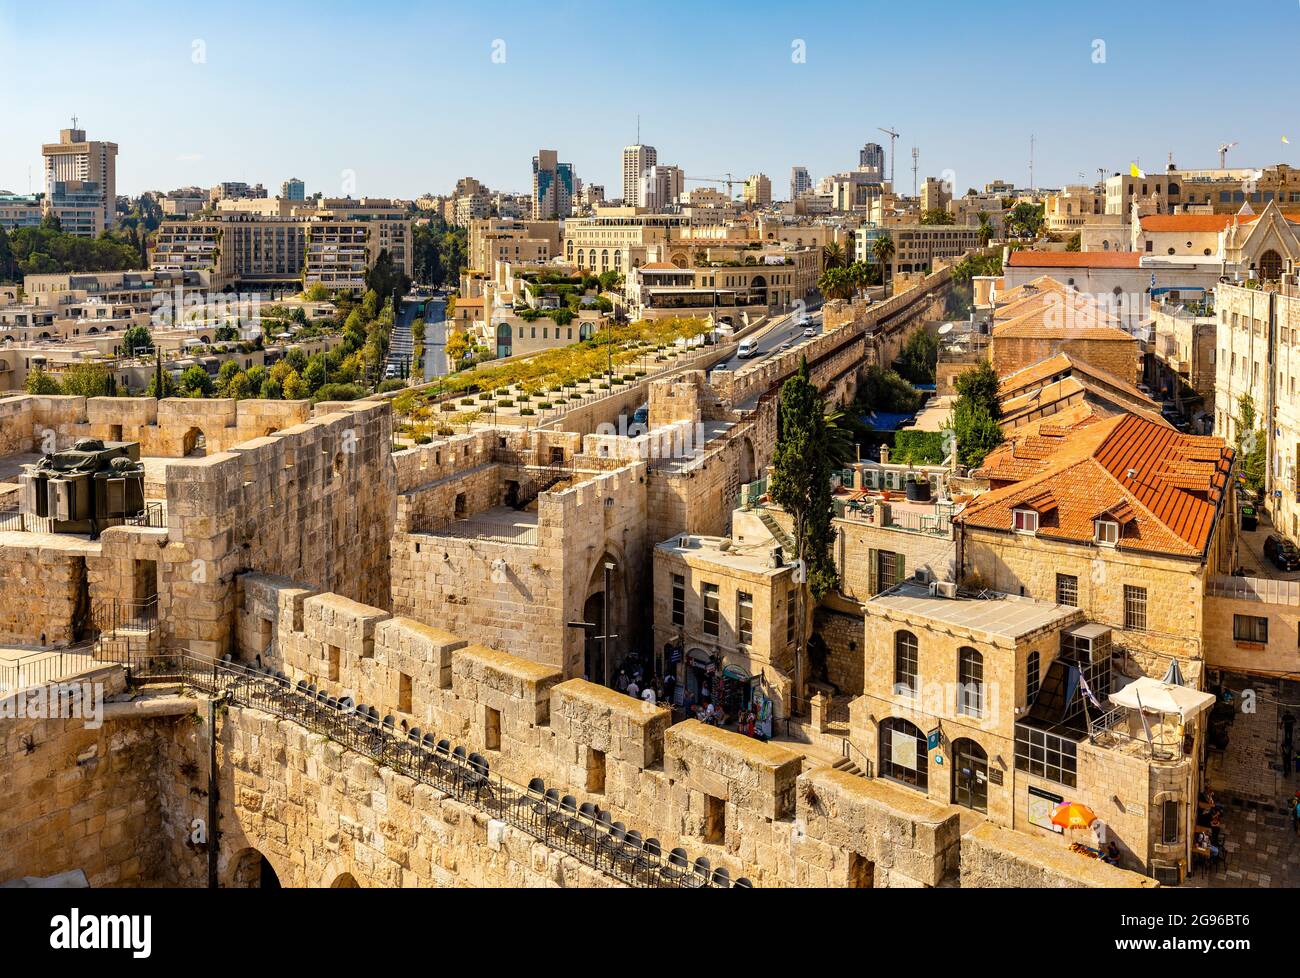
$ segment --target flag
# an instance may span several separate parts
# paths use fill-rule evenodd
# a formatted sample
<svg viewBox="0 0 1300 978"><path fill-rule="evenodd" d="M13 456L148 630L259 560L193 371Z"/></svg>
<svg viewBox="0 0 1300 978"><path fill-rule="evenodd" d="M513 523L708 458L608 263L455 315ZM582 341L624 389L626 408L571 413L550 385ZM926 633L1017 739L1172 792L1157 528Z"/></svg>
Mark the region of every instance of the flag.
<svg viewBox="0 0 1300 978"><path fill-rule="evenodd" d="M1079 676L1081 690L1094 707L1100 710L1102 706L1091 691L1081 670Z"/></svg>
<svg viewBox="0 0 1300 978"><path fill-rule="evenodd" d="M1146 174L1134 163L1133 163L1130 170L1132 178L1141 179L1146 179Z"/></svg>

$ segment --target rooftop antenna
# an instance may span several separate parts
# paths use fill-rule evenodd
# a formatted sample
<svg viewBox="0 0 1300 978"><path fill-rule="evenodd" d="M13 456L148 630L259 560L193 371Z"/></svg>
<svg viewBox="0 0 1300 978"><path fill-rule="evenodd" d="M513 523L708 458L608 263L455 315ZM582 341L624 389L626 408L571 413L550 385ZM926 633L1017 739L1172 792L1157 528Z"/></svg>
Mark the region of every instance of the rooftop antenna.
<svg viewBox="0 0 1300 978"><path fill-rule="evenodd" d="M1030 190L1032 191L1036 189L1034 173L1034 165L1035 135L1031 133L1030 144L1029 167L1029 174Z"/></svg>
<svg viewBox="0 0 1300 978"><path fill-rule="evenodd" d="M640 145L641 142L640 137L640 117L638 112L637 117L636 140L636 144Z"/></svg>
<svg viewBox="0 0 1300 978"><path fill-rule="evenodd" d="M878 127L879 131L886 134L890 137L890 183L893 184L895 179L895 170L894 166L895 154L895 142L899 135L898 132L890 128Z"/></svg>
<svg viewBox="0 0 1300 978"><path fill-rule="evenodd" d="M917 196L918 188L917 176L919 167L919 148L914 146L912 149L913 168L913 197Z"/></svg>

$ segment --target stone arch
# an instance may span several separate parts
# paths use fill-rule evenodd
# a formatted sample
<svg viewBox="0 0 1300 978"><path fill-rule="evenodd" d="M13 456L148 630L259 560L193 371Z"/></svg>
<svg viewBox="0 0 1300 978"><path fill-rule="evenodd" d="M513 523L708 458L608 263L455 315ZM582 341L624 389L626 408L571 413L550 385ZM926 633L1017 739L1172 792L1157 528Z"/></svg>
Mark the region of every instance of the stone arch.
<svg viewBox="0 0 1300 978"><path fill-rule="evenodd" d="M1269 249L1261 254L1258 261L1259 276L1262 281L1277 281L1281 279L1283 268L1283 261L1277 250Z"/></svg>
<svg viewBox="0 0 1300 978"><path fill-rule="evenodd" d="M268 857L262 851L250 846L236 852L229 860L224 885L228 888L256 888L277 889L281 888L280 875Z"/></svg>
<svg viewBox="0 0 1300 978"><path fill-rule="evenodd" d="M183 457L204 457L207 453L206 437L202 429L195 426L189 429L182 438L181 453Z"/></svg>
<svg viewBox="0 0 1300 978"><path fill-rule="evenodd" d="M344 872L335 878L333 882L329 884L329 888L360 888L360 885L354 876L349 872Z"/></svg>
<svg viewBox="0 0 1300 978"><path fill-rule="evenodd" d="M756 452L752 440L747 436L743 439L740 449L740 481L742 486L751 482L757 477Z"/></svg>
<svg viewBox="0 0 1300 978"><path fill-rule="evenodd" d="M590 681L604 685L607 672L611 685L629 646L626 562L615 546L607 546L599 558L594 561L584 593L583 604L584 620L598 626L595 630L587 633L584 644L584 669ZM608 670L604 659L604 642L595 637L603 634L605 606L604 571L606 561L614 565L610 575L609 597L611 634L619 637L610 639Z"/></svg>

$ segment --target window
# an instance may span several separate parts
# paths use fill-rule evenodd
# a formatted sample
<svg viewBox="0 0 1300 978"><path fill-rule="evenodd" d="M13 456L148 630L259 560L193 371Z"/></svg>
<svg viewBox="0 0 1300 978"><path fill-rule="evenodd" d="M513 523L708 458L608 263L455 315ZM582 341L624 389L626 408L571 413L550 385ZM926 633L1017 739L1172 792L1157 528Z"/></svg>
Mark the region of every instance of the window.
<svg viewBox="0 0 1300 978"><path fill-rule="evenodd" d="M1143 630L1147 629L1147 592L1145 588L1128 585L1124 585L1124 620L1126 629Z"/></svg>
<svg viewBox="0 0 1300 978"><path fill-rule="evenodd" d="M925 735L917 726L904 719L891 717L881 722L879 729L879 772L882 777L914 787L923 792L928 791L928 750Z"/></svg>
<svg viewBox="0 0 1300 978"><path fill-rule="evenodd" d="M702 585L703 597L703 630L706 635L717 636L719 632L719 585L706 583Z"/></svg>
<svg viewBox="0 0 1300 978"><path fill-rule="evenodd" d="M606 757L605 752L588 747L586 779L586 787L588 792L602 795L605 791L606 771Z"/></svg>
<svg viewBox="0 0 1300 978"><path fill-rule="evenodd" d="M849 856L847 888L874 888L874 863L859 853L851 852Z"/></svg>
<svg viewBox="0 0 1300 978"><path fill-rule="evenodd" d="M1038 651L1034 650L1028 654L1026 662L1026 705L1032 704L1039 688L1040 682L1040 657Z"/></svg>
<svg viewBox="0 0 1300 978"><path fill-rule="evenodd" d="M725 844L725 801L719 798L705 794L704 842L718 845Z"/></svg>
<svg viewBox="0 0 1300 978"><path fill-rule="evenodd" d="M1234 614L1233 619L1233 641L1266 644L1268 641L1268 619L1264 617Z"/></svg>
<svg viewBox="0 0 1300 978"><path fill-rule="evenodd" d="M745 645L752 644L753 636L753 613L752 594L745 592L737 592L737 640L739 644Z"/></svg>
<svg viewBox="0 0 1300 978"><path fill-rule="evenodd" d="M1115 546L1119 538L1119 524L1110 520L1096 520L1095 525L1095 543L1104 546Z"/></svg>
<svg viewBox="0 0 1300 978"><path fill-rule="evenodd" d="M332 645L328 647L328 679L332 682L338 682L340 677L340 668L341 652L339 647Z"/></svg>
<svg viewBox="0 0 1300 978"><path fill-rule="evenodd" d="M1074 575L1056 574L1056 603L1063 606L1078 607L1078 578Z"/></svg>
<svg viewBox="0 0 1300 978"><path fill-rule="evenodd" d="M796 639L797 603L797 594L795 588L791 587L788 592L787 596L786 619L786 639L787 645L792 645Z"/></svg>
<svg viewBox="0 0 1300 978"><path fill-rule="evenodd" d="M1179 824L1179 804L1177 800L1170 799L1163 802L1162 813L1161 844L1166 845L1178 845L1180 833Z"/></svg>
<svg viewBox="0 0 1300 978"><path fill-rule="evenodd" d="M403 673L399 673L398 696L398 703L397 708L399 712L412 713L412 677Z"/></svg>
<svg viewBox="0 0 1300 978"><path fill-rule="evenodd" d="M684 627L685 609L685 583L683 575L673 574L672 579L672 624L677 627Z"/></svg>
<svg viewBox="0 0 1300 978"><path fill-rule="evenodd" d="M1077 787L1077 743L1055 734L1022 724L1016 724L1016 768L1035 776L1046 778L1056 783L1069 787Z"/></svg>
<svg viewBox="0 0 1300 978"><path fill-rule="evenodd" d="M485 707L485 719L484 740L486 749L493 750L500 750L501 728L501 716L500 711L489 707Z"/></svg>
<svg viewBox="0 0 1300 978"><path fill-rule="evenodd" d="M916 696L919 692L918 669L918 644L915 635L911 632L900 630L895 633L895 650L894 691L896 695Z"/></svg>
<svg viewBox="0 0 1300 978"><path fill-rule="evenodd" d="M1013 511L1013 527L1016 532L1027 533L1035 533L1039 525L1039 514L1034 510L1017 509Z"/></svg>
<svg viewBox="0 0 1300 978"><path fill-rule="evenodd" d="M876 584L875 593L879 593L894 587L900 580L903 561L900 555L883 550L876 552Z"/></svg>
<svg viewBox="0 0 1300 978"><path fill-rule="evenodd" d="M959 648L958 691L957 709L959 713L978 718L983 717L983 692L982 655L974 649L967 647Z"/></svg>

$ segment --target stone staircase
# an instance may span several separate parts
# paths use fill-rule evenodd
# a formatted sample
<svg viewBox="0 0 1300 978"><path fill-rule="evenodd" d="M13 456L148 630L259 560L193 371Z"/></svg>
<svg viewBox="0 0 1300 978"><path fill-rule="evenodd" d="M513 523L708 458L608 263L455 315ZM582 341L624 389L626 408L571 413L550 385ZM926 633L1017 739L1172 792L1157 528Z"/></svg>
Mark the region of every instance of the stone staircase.
<svg viewBox="0 0 1300 978"><path fill-rule="evenodd" d="M788 559L794 559L796 548L795 542L776 520L771 513L765 510L760 510L758 514L760 520L773 537L782 547Z"/></svg>
<svg viewBox="0 0 1300 978"><path fill-rule="evenodd" d="M856 776L866 778L867 774L863 771L848 757L841 757L832 764L832 768Z"/></svg>

